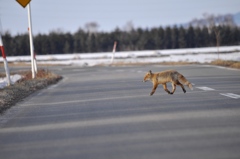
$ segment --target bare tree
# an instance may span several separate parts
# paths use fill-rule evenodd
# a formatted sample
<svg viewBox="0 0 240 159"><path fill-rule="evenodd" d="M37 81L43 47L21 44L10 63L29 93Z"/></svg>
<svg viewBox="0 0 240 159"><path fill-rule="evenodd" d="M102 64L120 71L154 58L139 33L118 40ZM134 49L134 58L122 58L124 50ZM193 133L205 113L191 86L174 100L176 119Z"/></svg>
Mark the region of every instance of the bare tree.
<svg viewBox="0 0 240 159"><path fill-rule="evenodd" d="M96 34L98 30L98 28L99 26L97 22L88 22L90 23L86 23L85 26L86 29L89 34L89 35L94 34Z"/></svg>
<svg viewBox="0 0 240 159"><path fill-rule="evenodd" d="M218 49L218 59L219 57L219 49L221 37L221 33L220 28L222 26L228 26L232 27L236 26L236 25L231 14L224 15L220 15L216 16L212 14L204 13L203 15L206 20L207 25L210 33L213 31L215 35L216 41L216 45Z"/></svg>
<svg viewBox="0 0 240 159"><path fill-rule="evenodd" d="M200 19L196 19L196 18L192 20L188 25L197 27L195 26L202 28L205 26L209 27L208 28L208 32L210 33L214 32L215 37L216 39L216 43L218 55L218 60L219 58L219 49L221 38L221 28L222 26L226 26L235 27L236 25L231 14L223 15L218 15L216 16L213 14L204 13L203 16L205 18Z"/></svg>
<svg viewBox="0 0 240 159"><path fill-rule="evenodd" d="M127 32L130 32L134 30L134 25L132 21L129 21L124 25L123 30Z"/></svg>
<svg viewBox="0 0 240 159"><path fill-rule="evenodd" d="M216 17L212 14L210 14L204 13L203 15L205 18L206 19L209 33L211 33L213 31L215 35L216 41L217 50L218 56L218 60L219 58L219 53L220 39L221 39L219 26L221 25L221 19L219 17L215 18Z"/></svg>

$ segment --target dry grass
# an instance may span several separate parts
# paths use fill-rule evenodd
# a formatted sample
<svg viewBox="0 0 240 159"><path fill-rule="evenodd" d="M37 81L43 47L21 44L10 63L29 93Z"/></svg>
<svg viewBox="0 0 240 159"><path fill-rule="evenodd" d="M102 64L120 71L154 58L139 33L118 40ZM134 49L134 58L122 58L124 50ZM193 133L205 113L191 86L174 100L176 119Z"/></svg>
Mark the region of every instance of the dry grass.
<svg viewBox="0 0 240 159"><path fill-rule="evenodd" d="M238 61L232 61L218 60L214 60L216 61L212 61L211 64L214 65L222 66L227 67L240 69L240 62Z"/></svg>
<svg viewBox="0 0 240 159"><path fill-rule="evenodd" d="M133 66L137 65L136 66L140 65L138 66L147 65L186 65L195 64L199 64L196 62L188 62L180 61L178 62L158 62L154 63L144 62L136 62L130 63L132 62L127 63L123 62L114 62L113 64L109 64L109 65L114 66L129 66L127 65L131 66L133 65ZM97 66L105 66L105 64L100 64Z"/></svg>
<svg viewBox="0 0 240 159"><path fill-rule="evenodd" d="M47 79L57 76L56 75L47 70L41 69L39 69L36 75L36 79L44 79L42 78ZM20 73L22 74L24 78L22 79L27 80L31 80L32 78L32 72L30 71L26 71L28 72L24 72Z"/></svg>
<svg viewBox="0 0 240 159"><path fill-rule="evenodd" d="M196 62L188 62L181 61L177 62L162 62L158 64L167 65L186 65L195 64L199 64Z"/></svg>

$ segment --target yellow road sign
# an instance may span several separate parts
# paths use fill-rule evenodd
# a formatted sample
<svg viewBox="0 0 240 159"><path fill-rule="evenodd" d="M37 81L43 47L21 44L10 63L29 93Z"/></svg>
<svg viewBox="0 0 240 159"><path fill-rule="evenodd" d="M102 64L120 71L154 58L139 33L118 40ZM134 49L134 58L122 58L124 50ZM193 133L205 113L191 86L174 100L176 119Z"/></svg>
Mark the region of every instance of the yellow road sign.
<svg viewBox="0 0 240 159"><path fill-rule="evenodd" d="M21 6L25 8L31 0L16 0Z"/></svg>

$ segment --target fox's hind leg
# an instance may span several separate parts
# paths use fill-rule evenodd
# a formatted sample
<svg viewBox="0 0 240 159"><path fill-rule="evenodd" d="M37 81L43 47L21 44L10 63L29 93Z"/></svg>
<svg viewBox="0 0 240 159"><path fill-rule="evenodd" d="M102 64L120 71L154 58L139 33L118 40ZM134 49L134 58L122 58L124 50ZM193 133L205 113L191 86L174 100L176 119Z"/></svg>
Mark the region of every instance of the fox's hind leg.
<svg viewBox="0 0 240 159"><path fill-rule="evenodd" d="M186 91L183 85L178 81L177 80L177 85L181 86L182 89L185 94L186 92Z"/></svg>
<svg viewBox="0 0 240 159"><path fill-rule="evenodd" d="M165 91L169 94L171 94L171 93L167 88L167 84L165 83L166 84L162 84Z"/></svg>
<svg viewBox="0 0 240 159"><path fill-rule="evenodd" d="M172 92L169 93L172 94L175 92L176 88L176 84L172 82Z"/></svg>

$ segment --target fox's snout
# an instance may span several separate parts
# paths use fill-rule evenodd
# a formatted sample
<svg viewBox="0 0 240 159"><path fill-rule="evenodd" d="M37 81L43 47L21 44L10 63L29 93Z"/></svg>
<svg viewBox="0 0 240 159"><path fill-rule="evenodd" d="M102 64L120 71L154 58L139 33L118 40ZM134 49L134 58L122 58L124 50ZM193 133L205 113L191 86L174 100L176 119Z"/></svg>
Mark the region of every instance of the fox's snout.
<svg viewBox="0 0 240 159"><path fill-rule="evenodd" d="M150 80L150 76L151 77L149 73L147 73L144 77L142 82L146 82Z"/></svg>
<svg viewBox="0 0 240 159"><path fill-rule="evenodd" d="M150 79L145 78L144 78L142 82L146 82Z"/></svg>

